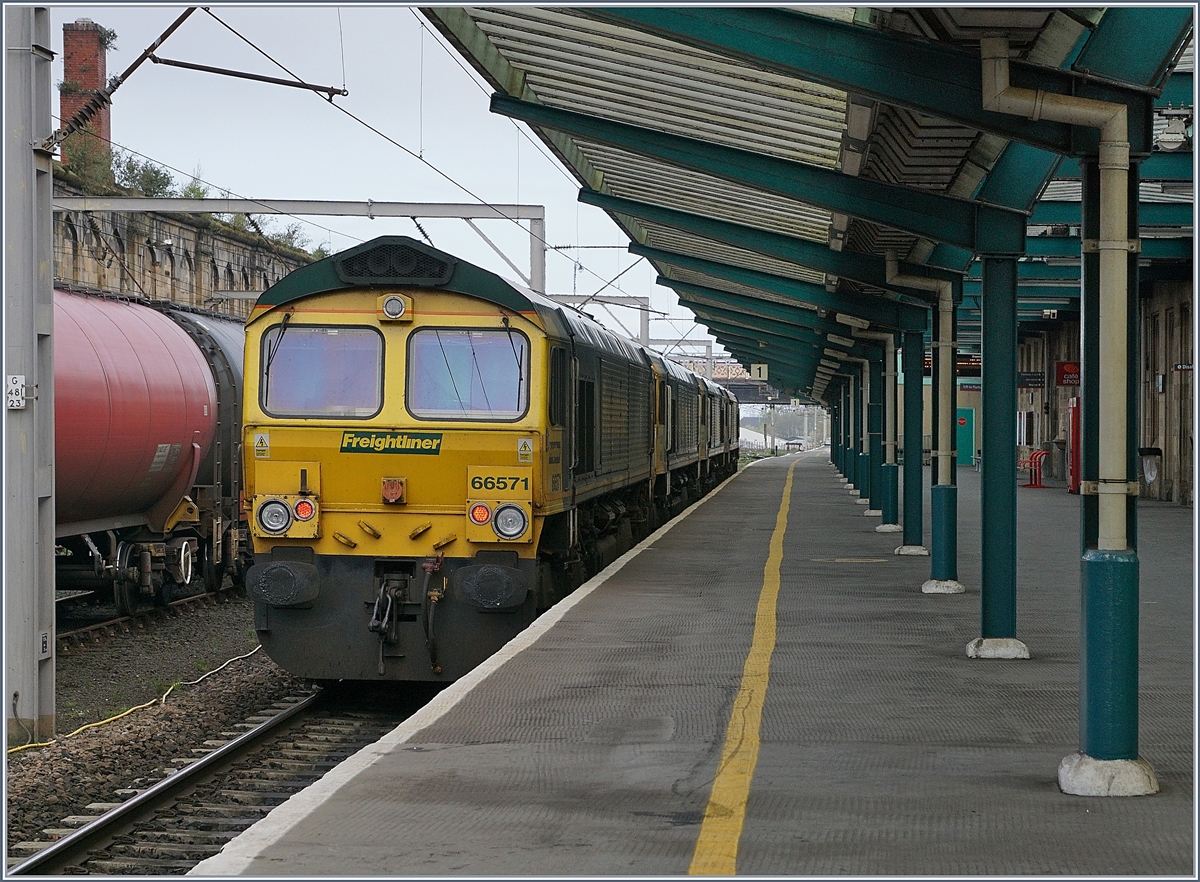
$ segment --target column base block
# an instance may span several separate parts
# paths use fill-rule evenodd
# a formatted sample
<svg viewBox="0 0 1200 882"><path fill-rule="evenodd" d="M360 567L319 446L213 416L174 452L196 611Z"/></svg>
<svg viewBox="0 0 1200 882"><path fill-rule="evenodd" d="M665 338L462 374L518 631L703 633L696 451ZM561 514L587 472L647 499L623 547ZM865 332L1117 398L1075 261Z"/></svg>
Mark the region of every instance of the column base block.
<svg viewBox="0 0 1200 882"><path fill-rule="evenodd" d="M882 509L869 509L862 514L867 517L882 517Z"/></svg>
<svg viewBox="0 0 1200 882"><path fill-rule="evenodd" d="M921 589L924 594L957 594L964 593L966 589L961 583L955 580L943 580L931 579L924 582Z"/></svg>
<svg viewBox="0 0 1200 882"><path fill-rule="evenodd" d="M875 532L886 533L894 533L903 531L903 527L899 524L890 524L884 523L875 527Z"/></svg>
<svg viewBox="0 0 1200 882"><path fill-rule="evenodd" d="M858 497L861 495L861 491L857 489L853 488L853 485L846 485L849 489L849 495L852 497Z"/></svg>
<svg viewBox="0 0 1200 882"><path fill-rule="evenodd" d="M863 497L859 496L856 500L856 504L863 505L868 505L870 501L869 497Z"/></svg>
<svg viewBox="0 0 1200 882"><path fill-rule="evenodd" d="M918 545L903 545L894 549L894 554L900 556L929 556L929 551L924 546Z"/></svg>
<svg viewBox="0 0 1200 882"><path fill-rule="evenodd" d="M980 637L967 644L966 653L968 658L993 659L1030 659L1030 654L1028 648L1023 642L1015 638L984 638Z"/></svg>
<svg viewBox="0 0 1200 882"><path fill-rule="evenodd" d="M1140 757L1136 759L1099 760L1077 751L1062 759L1058 771L1058 785L1064 793L1082 796L1142 796L1157 793L1160 789L1156 775L1150 764Z"/></svg>

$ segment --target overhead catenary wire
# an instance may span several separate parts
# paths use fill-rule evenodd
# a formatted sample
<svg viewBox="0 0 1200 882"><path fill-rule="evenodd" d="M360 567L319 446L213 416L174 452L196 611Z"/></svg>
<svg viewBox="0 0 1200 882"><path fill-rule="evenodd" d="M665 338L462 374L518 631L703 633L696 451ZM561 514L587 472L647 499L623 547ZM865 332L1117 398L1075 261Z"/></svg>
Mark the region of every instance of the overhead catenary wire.
<svg viewBox="0 0 1200 882"><path fill-rule="evenodd" d="M328 104L336 108L348 117L374 133L420 162L436 174L465 193L481 205L492 207L500 217L510 222L542 244L548 247L548 243L541 237L523 227L518 219L510 217L462 183L427 160L423 156L409 148L334 101L332 94L328 99ZM297 80L302 79L264 50L223 21L208 7L203 7L204 11L216 21L280 69ZM622 273L612 279L606 280L604 276L585 266L583 269L604 283L592 296L600 293L612 284ZM418 19L418 23L424 28L425 24ZM567 175L572 184L577 183Z"/></svg>

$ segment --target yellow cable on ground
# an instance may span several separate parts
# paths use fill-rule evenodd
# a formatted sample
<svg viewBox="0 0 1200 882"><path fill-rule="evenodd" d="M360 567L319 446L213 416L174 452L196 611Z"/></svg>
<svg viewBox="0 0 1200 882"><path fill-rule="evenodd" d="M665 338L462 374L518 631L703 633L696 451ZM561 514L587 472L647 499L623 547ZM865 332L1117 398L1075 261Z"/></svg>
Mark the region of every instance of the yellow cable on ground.
<svg viewBox="0 0 1200 882"><path fill-rule="evenodd" d="M738 847L759 750L762 713L768 685L770 660L776 643L776 610L781 580L781 568L794 471L797 459L789 467L764 570L763 587L758 602L751 648L745 663L740 687L734 702L720 761L689 870L689 875L735 875Z"/></svg>
<svg viewBox="0 0 1200 882"><path fill-rule="evenodd" d="M261 645L247 654L229 659L220 666L202 676L196 680L185 683L172 684L162 696L144 704L130 708L123 712L107 719L82 726L59 739L55 739L45 742L28 744L8 749L7 754L12 754L33 748L50 746L61 740L69 739L88 729L99 727L120 719L136 711L150 707L157 704L165 704L166 699L175 688L180 685L187 686L197 685L208 677L222 670L234 661L245 659L250 657L261 649Z"/></svg>

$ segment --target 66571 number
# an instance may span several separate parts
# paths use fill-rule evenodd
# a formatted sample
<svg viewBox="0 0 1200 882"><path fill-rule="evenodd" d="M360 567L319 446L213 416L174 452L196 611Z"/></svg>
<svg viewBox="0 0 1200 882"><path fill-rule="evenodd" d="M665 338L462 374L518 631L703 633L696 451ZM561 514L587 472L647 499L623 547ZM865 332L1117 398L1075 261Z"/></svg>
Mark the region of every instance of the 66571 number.
<svg viewBox="0 0 1200 882"><path fill-rule="evenodd" d="M474 490L503 491L521 489L529 490L529 477L489 477L473 476L470 481L470 487Z"/></svg>

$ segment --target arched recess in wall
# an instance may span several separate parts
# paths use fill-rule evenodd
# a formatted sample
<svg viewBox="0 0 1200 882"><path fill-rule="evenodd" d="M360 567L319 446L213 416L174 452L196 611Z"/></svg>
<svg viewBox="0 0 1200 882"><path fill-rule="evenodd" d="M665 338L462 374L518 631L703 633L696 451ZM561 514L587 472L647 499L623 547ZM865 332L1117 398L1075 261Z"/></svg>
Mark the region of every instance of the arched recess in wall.
<svg viewBox="0 0 1200 882"><path fill-rule="evenodd" d="M164 250L164 270L168 284L169 298L172 302L180 302L178 281L176 273L176 261L170 249Z"/></svg>
<svg viewBox="0 0 1200 882"><path fill-rule="evenodd" d="M119 231L114 229L111 243L114 259L117 264L116 270L117 286L118 290L123 291L132 286L126 255L126 249L124 241Z"/></svg>
<svg viewBox="0 0 1200 882"><path fill-rule="evenodd" d="M81 277L82 270L79 235L75 225L69 217L64 217L64 237L67 251L66 258L66 266L59 266L59 274L69 281L82 284L87 281Z"/></svg>
<svg viewBox="0 0 1200 882"><path fill-rule="evenodd" d="M181 259L178 265L180 290L186 295L186 300L189 305L195 306L199 305L197 287L195 283L194 265L190 255L186 250L181 253Z"/></svg>

